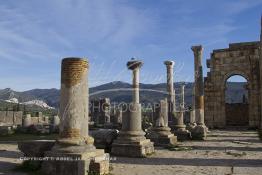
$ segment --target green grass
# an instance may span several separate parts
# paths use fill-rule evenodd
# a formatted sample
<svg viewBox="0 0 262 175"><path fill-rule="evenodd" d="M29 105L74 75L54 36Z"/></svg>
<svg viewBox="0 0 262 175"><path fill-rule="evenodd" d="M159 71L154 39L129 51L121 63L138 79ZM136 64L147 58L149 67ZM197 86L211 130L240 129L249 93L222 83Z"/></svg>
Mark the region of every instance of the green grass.
<svg viewBox="0 0 262 175"><path fill-rule="evenodd" d="M228 155L230 155L236 157L241 157L246 155L246 153L244 152L239 153L233 152L229 152L231 151L225 153Z"/></svg>
<svg viewBox="0 0 262 175"><path fill-rule="evenodd" d="M46 135L42 134L41 135L35 134L29 134L19 133L15 133L15 134L3 136L0 136L0 141L16 141L33 140L54 140L58 138L58 134L47 134L49 135L45 134Z"/></svg>
<svg viewBox="0 0 262 175"><path fill-rule="evenodd" d="M188 146L174 145L170 145L166 147L169 151L189 151L193 149L192 147Z"/></svg>

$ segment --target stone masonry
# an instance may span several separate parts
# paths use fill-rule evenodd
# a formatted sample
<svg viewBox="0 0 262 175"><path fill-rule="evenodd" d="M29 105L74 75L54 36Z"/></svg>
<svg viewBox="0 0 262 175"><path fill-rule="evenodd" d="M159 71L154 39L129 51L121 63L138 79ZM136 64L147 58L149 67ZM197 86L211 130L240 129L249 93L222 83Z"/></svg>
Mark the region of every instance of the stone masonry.
<svg viewBox="0 0 262 175"><path fill-rule="evenodd" d="M229 44L229 48L224 49L214 50L211 54L211 59L207 59L207 66L211 70L207 73L207 77L205 79L205 121L207 126L213 128L223 128L227 126L226 120L225 95L225 86L227 79L234 75L240 75L244 77L247 81L248 97L249 98L248 105L249 110L248 119L248 127L259 127L261 118L261 106L260 97L261 95L260 90L261 84L260 77L261 59L259 56L259 51L260 42L247 42L245 43L239 43Z"/></svg>

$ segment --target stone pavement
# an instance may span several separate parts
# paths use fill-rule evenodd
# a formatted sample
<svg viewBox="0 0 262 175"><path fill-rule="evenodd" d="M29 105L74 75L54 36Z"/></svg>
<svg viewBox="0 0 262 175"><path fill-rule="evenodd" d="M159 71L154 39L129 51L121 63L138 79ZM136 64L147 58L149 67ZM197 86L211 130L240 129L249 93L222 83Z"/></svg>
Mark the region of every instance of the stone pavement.
<svg viewBox="0 0 262 175"><path fill-rule="evenodd" d="M126 175L160 174L171 175L175 174L178 175L229 175L233 174L244 175L262 175L262 143L258 137L257 132L253 131L225 131L212 130L206 141L190 141L182 142L182 146L189 146L193 148L192 150L182 151L169 151L166 149L156 148L156 153L147 159L123 158L117 157L115 161L112 161L112 165L113 169L112 174L117 175L125 174Z"/></svg>
<svg viewBox="0 0 262 175"><path fill-rule="evenodd" d="M184 146L189 146L193 148L192 150L182 151L169 151L166 149L160 148L156 148L156 153L148 158L134 158L112 157L112 159L117 158L111 161L111 165L114 169L110 172L114 175L136 175L153 174L157 175L161 174L170 175L176 174L177 175L235 175L262 175L262 143L259 139L257 133L254 131L241 131L219 130L212 130L209 134L206 141L187 141L180 143ZM23 175L23 173L15 173L11 171L17 164L21 163L18 158L21 156L16 144L6 143L0 143L0 174L6 174Z"/></svg>

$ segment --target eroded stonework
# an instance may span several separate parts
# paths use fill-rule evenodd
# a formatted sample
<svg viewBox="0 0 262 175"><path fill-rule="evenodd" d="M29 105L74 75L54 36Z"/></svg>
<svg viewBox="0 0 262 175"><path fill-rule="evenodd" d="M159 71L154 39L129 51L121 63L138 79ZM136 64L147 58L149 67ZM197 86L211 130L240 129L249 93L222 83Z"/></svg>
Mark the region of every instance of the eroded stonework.
<svg viewBox="0 0 262 175"><path fill-rule="evenodd" d="M247 81L247 87L249 100L248 119L248 127L259 127L261 114L260 107L261 106L260 97L261 96L260 91L261 84L260 83L260 69L259 64L261 59L259 54L260 50L260 42L247 42L245 43L239 43L229 44L229 48L224 49L214 50L211 54L211 59L207 59L207 67L211 69L207 74L204 87L205 89L205 122L208 127L216 127L221 128L227 125L226 121L225 96L225 86L227 79L234 75L239 75L244 77Z"/></svg>

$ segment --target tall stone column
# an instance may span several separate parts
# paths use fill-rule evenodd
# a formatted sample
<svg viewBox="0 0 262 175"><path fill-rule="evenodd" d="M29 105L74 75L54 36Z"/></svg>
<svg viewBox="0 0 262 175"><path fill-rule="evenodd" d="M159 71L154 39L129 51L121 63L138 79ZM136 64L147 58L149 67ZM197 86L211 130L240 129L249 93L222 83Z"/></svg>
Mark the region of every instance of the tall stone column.
<svg viewBox="0 0 262 175"><path fill-rule="evenodd" d="M122 119L122 128L117 139L113 142L111 153L115 155L130 157L146 157L147 154L151 154L154 150L153 144L150 140L145 138L145 134L142 129L141 122L142 124L141 117L141 105L139 102L139 70L143 64L142 61L133 59L127 63L128 70L132 70L133 74L133 96L132 103L129 104L125 110L125 114Z"/></svg>
<svg viewBox="0 0 262 175"><path fill-rule="evenodd" d="M190 121L188 125L187 124L187 128L191 133L192 131L196 125L195 116L195 97L194 92L195 94L194 86L193 84L192 97L192 108L190 112Z"/></svg>
<svg viewBox="0 0 262 175"><path fill-rule="evenodd" d="M261 17L261 26L260 41L260 104L261 108L259 109L261 109L260 114L261 112L260 117L260 133L262 137L262 15Z"/></svg>
<svg viewBox="0 0 262 175"><path fill-rule="evenodd" d="M195 76L194 74L195 81L194 86L195 94L194 92L195 98L195 115L197 126L192 133L193 138L198 139L205 139L207 129L204 122L204 92L203 79L202 60L202 53L203 49L201 45L197 45L199 46L192 46L192 48L191 48L194 54L194 62Z"/></svg>
<svg viewBox="0 0 262 175"><path fill-rule="evenodd" d="M173 132L177 135L178 140L182 141L183 140L187 140L191 138L190 132L187 130L186 129L186 125L184 123L184 115L185 109L184 94L185 84L183 83L181 84L180 97L180 111L178 112L177 121L177 125L175 125L175 129L177 129Z"/></svg>
<svg viewBox="0 0 262 175"><path fill-rule="evenodd" d="M167 73L167 85L168 99L167 97L168 105L168 117L169 127L170 125L172 129L174 126L177 122L175 117L176 108L176 104L174 86L173 76L174 66L175 62L173 61L165 61L164 64L166 65Z"/></svg>
<svg viewBox="0 0 262 175"><path fill-rule="evenodd" d="M154 144L156 146L164 146L173 145L177 143L177 137L169 131L171 130L168 126L168 104L167 99L163 99L165 100L160 100L159 106L155 106L153 110L153 116L154 120L153 124L154 124L153 128L150 130L148 135L147 136Z"/></svg>
<svg viewBox="0 0 262 175"><path fill-rule="evenodd" d="M87 59L77 58L66 58L62 60L60 101L60 130L59 137L55 145L51 151L46 153L46 156L56 158L65 157L74 161L45 161L43 165L43 171L47 174L53 175L54 174L60 175L79 174L87 175L88 171L92 171L103 174L104 173L108 173L109 167L108 155L104 153L104 150L99 150L94 147L93 142L93 138L88 135L88 123L89 111L88 107L89 101L87 77L89 65ZM100 166L104 168L96 169Z"/></svg>

